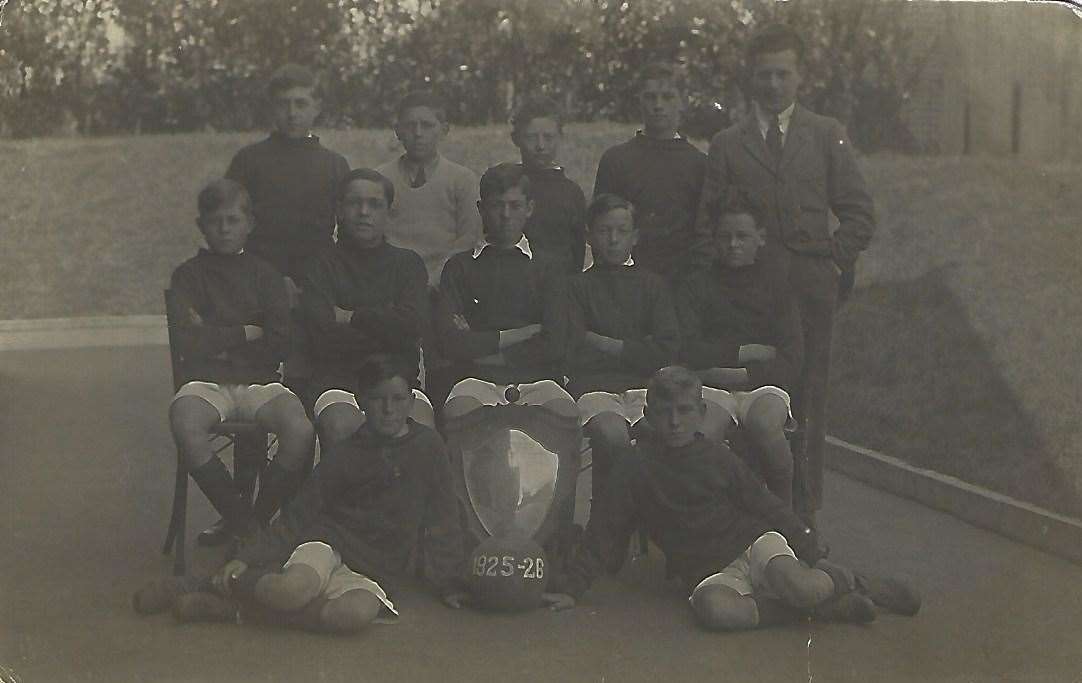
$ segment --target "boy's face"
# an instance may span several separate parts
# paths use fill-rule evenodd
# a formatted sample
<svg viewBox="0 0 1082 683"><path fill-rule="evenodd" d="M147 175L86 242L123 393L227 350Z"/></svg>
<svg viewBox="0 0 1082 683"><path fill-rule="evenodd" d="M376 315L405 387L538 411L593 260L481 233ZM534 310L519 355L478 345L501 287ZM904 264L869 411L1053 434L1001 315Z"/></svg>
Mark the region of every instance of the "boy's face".
<svg viewBox="0 0 1082 683"><path fill-rule="evenodd" d="M414 403L414 396L406 380L400 377L393 377L357 395L359 406L364 411L368 428L375 434L386 437L402 436L407 427L407 420Z"/></svg>
<svg viewBox="0 0 1082 683"><path fill-rule="evenodd" d="M555 166L559 148L562 137L557 122L550 118L535 118L524 125L512 138L513 143L518 147L524 167L534 169L543 169Z"/></svg>
<svg viewBox="0 0 1082 683"><path fill-rule="evenodd" d="M495 197L488 197L478 202L478 207L482 220L485 237L489 243L499 248L513 247L522 239L524 227L533 210L533 202L528 199L520 186L516 186Z"/></svg>
<svg viewBox="0 0 1082 683"><path fill-rule="evenodd" d="M377 246L382 242L389 217L389 206L381 184L363 179L358 179L350 182L337 207L337 218L340 238L345 239L362 248L369 248Z"/></svg>
<svg viewBox="0 0 1082 683"><path fill-rule="evenodd" d="M274 123L277 131L289 138L303 138L309 134L313 124L320 111L319 102L314 96L311 88L298 86L281 90L272 95L272 110Z"/></svg>
<svg viewBox="0 0 1082 683"><path fill-rule="evenodd" d="M765 232L757 226L755 220L751 215L742 213L729 213L722 216L721 220L715 232L715 245L722 264L731 268L737 268L753 264L756 260L759 249L765 245Z"/></svg>
<svg viewBox="0 0 1082 683"><path fill-rule="evenodd" d="M802 81L798 56L794 50L785 50L780 52L759 54L751 69L751 87L754 99L765 112L771 114L779 114L793 104Z"/></svg>
<svg viewBox="0 0 1082 683"><path fill-rule="evenodd" d="M609 211L596 219L593 226L589 230L589 240L595 261L608 265L619 265L626 262L638 240L638 231L635 226L630 212L622 207Z"/></svg>
<svg viewBox="0 0 1082 683"><path fill-rule="evenodd" d="M679 127L686 107L683 94L671 80L661 79L646 79L639 92L639 100L645 131L648 136L660 136L671 137Z"/></svg>
<svg viewBox="0 0 1082 683"><path fill-rule="evenodd" d="M253 220L242 199L238 198L208 213L200 215L196 221L211 251L218 254L237 254L243 249L253 226Z"/></svg>
<svg viewBox="0 0 1082 683"><path fill-rule="evenodd" d="M435 158L438 153L439 145L448 129L447 123L441 121L434 110L428 107L420 106L407 109L396 123L395 128L396 136L402 144L409 159L425 164Z"/></svg>
<svg viewBox="0 0 1082 683"><path fill-rule="evenodd" d="M684 391L673 397L653 398L648 394L644 413L659 440L665 445L671 447L682 447L694 441L696 433L700 431L706 408L703 398L692 391Z"/></svg>

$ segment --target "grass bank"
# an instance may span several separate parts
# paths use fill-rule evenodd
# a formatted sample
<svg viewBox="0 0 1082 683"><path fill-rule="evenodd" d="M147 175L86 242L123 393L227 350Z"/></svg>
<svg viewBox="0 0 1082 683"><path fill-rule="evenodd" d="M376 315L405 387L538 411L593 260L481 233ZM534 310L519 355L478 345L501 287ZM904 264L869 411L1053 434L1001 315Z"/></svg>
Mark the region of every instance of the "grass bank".
<svg viewBox="0 0 1082 683"><path fill-rule="evenodd" d="M1082 425L1076 415L1082 394L1082 371L1076 341L1082 331L1082 233L1076 225L1081 212L1082 167L1034 165L1010 160L871 157L862 160L879 211L880 227L872 248L862 259L856 294L838 318L830 430L841 437L1029 501L1081 517ZM5 249L0 261L0 319L158 313L170 270L200 244L194 222L194 194L205 181L222 173L235 149L259 137L251 134L194 134L92 139L59 139L0 143L0 182L6 190L0 220ZM569 175L589 193L600 152L631 133L633 127L589 124L569 126L562 156ZM478 171L493 163L517 158L505 127L452 129L444 153ZM328 131L323 141L345 154L353 166L374 165L394 157L399 149L390 131Z"/></svg>

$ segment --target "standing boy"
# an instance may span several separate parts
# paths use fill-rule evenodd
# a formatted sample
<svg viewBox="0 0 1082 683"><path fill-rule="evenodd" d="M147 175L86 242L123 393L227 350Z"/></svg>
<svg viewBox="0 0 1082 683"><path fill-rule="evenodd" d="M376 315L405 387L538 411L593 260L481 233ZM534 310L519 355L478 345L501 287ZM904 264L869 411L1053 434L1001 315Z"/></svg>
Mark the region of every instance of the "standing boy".
<svg viewBox="0 0 1082 683"><path fill-rule="evenodd" d="M477 176L474 172L443 157L439 152L439 146L449 129L445 103L429 91L417 91L407 95L398 105L394 131L405 152L397 159L376 168L395 184L397 200L391 212L388 237L393 244L416 252L424 260L429 282L433 287L438 283L444 264L451 255L476 244L481 237L480 221L474 208L477 197Z"/></svg>
<svg viewBox="0 0 1082 683"><path fill-rule="evenodd" d="M271 265L244 249L253 221L249 198L243 186L223 178L210 183L199 193L197 224L209 247L179 266L171 276L172 308L170 315L181 360L182 384L170 406L170 428L186 468L224 521L222 536L250 534L259 523L266 523L304 480L314 447L313 429L298 398L278 380L278 367L290 349L290 313L285 281ZM213 451L208 437L215 426L226 420L252 421L278 436L279 452L264 472L259 493L252 510L238 491L230 474Z"/></svg>
<svg viewBox="0 0 1082 683"><path fill-rule="evenodd" d="M804 335L804 368L794 387L794 407L802 427L804 456L807 466L807 500L796 501L799 509L810 521L821 506L823 457L829 369L834 315L841 272L852 269L860 252L867 247L875 227L873 205L843 127L835 120L814 114L796 103L804 55L804 42L793 29L779 25L766 26L749 44L746 59L753 106L746 120L718 134L711 142L705 182L696 223L699 265L708 266L713 259L710 207L720 197L726 197L730 187L738 187L767 209L765 215L769 250L777 253L778 277L789 283L795 295ZM834 213L841 225L831 234L828 213Z"/></svg>
<svg viewBox="0 0 1082 683"><path fill-rule="evenodd" d="M210 581L176 578L156 581L135 594L135 607L140 613L151 613L170 608L179 621L236 621L239 607L244 617L321 632L348 633L359 631L378 618L393 619L398 613L386 588L404 573L410 556L423 530L425 567L434 589L448 606L458 608L463 602L464 547L449 461L443 441L435 431L408 418L414 398L409 385L415 369L396 356L372 356L358 369L358 399L368 418L357 432L328 450L293 504L267 529L244 547Z"/></svg>
<svg viewBox="0 0 1082 683"><path fill-rule="evenodd" d="M574 402L557 381L563 378L562 364L565 340L565 291L562 276L553 275L553 267L540 263L532 250L532 243L522 231L534 208L531 180L520 164L504 163L488 169L481 178L477 208L482 218L485 240L472 250L456 254L448 262L441 278L436 323L443 351L454 365L452 380L458 380L448 397L445 414L461 414L482 405L508 402L506 395L508 385L514 385L522 402L529 404L550 404L561 414L577 415Z"/></svg>
<svg viewBox="0 0 1082 683"><path fill-rule="evenodd" d="M634 138L606 150L599 163L593 193L595 197L610 192L635 204L639 239L633 252L636 263L662 276L672 285L689 271L694 234L694 222L706 167L706 156L678 132L687 107L686 91L674 68L669 64L653 63L644 67L638 76L639 87L638 97L644 128L637 132Z"/></svg>
<svg viewBox="0 0 1082 683"><path fill-rule="evenodd" d="M334 198L340 180L350 169L343 156L324 147L311 130L321 109L317 80L310 70L294 64L288 64L275 71L267 86L274 129L267 139L243 148L236 153L225 176L240 183L247 189L252 200L255 223L249 246L252 252L266 260L294 283L298 281L304 261L331 243L335 225Z"/></svg>
<svg viewBox="0 0 1082 683"><path fill-rule="evenodd" d="M691 609L699 624L708 630L735 630L791 622L805 615L821 620L865 623L876 619L874 603L903 614L915 614L921 602L915 590L898 580L862 577L839 565L823 560L817 532L803 524L725 445L703 437L699 431L706 408L699 379L684 367L665 367L649 381L645 414L652 433L639 439L634 449L617 461L608 484L593 505L585 534L554 588L563 592L544 595L555 609L571 607L605 568L621 565L632 529L644 529L665 555L669 571L687 587Z"/></svg>
<svg viewBox="0 0 1082 683"><path fill-rule="evenodd" d="M353 434L365 419L355 397L355 375L373 354L396 354L415 369L409 378L416 388L421 339L429 320L429 302L425 267L417 253L387 244L385 234L396 191L391 181L372 169L353 169L340 183L337 202L338 242L309 261L301 285L301 310L312 340L314 399L313 411L321 445L325 448ZM434 424L430 405L418 389L414 417L428 425Z"/></svg>
<svg viewBox="0 0 1082 683"><path fill-rule="evenodd" d="M631 255L641 234L637 226L637 215L629 201L612 193L595 196L587 211L588 237L594 261L589 269L572 277L568 284L568 360L569 392L576 397L585 434L591 439L594 492L600 492L614 453L630 446L629 426L642 418L647 379L659 368L672 362L678 352L680 337L676 314L667 285L662 278L632 260Z"/></svg>
<svg viewBox="0 0 1082 683"><path fill-rule="evenodd" d="M711 270L694 272L680 285L677 307L684 339L683 362L703 380L705 400L723 407L730 418L749 437L759 456L759 470L772 493L787 504L792 504L794 463L785 431L791 421L789 389L800 373L803 342L799 317L789 288L766 271L760 257L767 233L757 218L758 212L737 192L730 200L715 202L713 214L717 260Z"/></svg>
<svg viewBox="0 0 1082 683"><path fill-rule="evenodd" d="M563 120L561 110L555 101L546 97L535 97L529 99L518 108L511 120L511 139L518 149L529 180L534 209L525 227L525 233L538 260L561 274L573 274L582 271L585 255L585 197L580 187L566 176L557 159L563 132Z"/></svg>

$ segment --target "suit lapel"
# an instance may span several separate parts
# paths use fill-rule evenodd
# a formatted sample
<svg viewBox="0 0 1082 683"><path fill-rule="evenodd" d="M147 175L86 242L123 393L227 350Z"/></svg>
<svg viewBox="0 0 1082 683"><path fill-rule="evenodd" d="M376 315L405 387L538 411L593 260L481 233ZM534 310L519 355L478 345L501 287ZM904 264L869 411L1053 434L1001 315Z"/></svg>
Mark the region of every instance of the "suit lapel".
<svg viewBox="0 0 1082 683"><path fill-rule="evenodd" d="M779 172L789 166L798 155L807 142L808 136L808 131L805 125L805 115L800 105L796 105L792 114L782 150L782 157L778 168Z"/></svg>
<svg viewBox="0 0 1082 683"><path fill-rule="evenodd" d="M742 127L741 134L741 138L744 145L747 150L751 155L773 173L777 172L771 160L756 118L753 112L749 112Z"/></svg>

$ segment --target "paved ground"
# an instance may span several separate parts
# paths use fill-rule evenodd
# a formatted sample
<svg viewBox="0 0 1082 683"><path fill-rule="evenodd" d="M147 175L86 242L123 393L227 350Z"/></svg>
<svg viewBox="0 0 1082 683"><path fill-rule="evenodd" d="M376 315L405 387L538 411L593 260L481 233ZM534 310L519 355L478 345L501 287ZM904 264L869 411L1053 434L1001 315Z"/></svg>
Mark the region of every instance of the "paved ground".
<svg viewBox="0 0 1082 683"><path fill-rule="evenodd" d="M697 632L680 597L665 587L657 552L597 586L576 610L558 614L545 611L511 617L449 611L422 593L402 594L403 621L345 639L275 629L224 625L176 626L169 617L139 618L128 605L133 587L168 570L169 560L159 554L171 492L173 456L164 418L169 392L167 357L164 347L0 353L0 647L0 665L14 670L22 681L383 681L769 681L1082 681L1082 569L842 477L827 477L828 507L820 518L836 557L872 571L907 572L924 588L926 607L916 619L886 615L870 626L807 625L771 631L722 635ZM213 520L208 505L193 492L191 519L195 529ZM195 559L206 567L216 559L203 551Z"/></svg>

